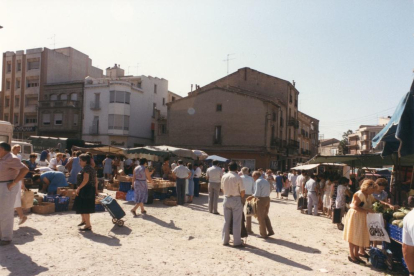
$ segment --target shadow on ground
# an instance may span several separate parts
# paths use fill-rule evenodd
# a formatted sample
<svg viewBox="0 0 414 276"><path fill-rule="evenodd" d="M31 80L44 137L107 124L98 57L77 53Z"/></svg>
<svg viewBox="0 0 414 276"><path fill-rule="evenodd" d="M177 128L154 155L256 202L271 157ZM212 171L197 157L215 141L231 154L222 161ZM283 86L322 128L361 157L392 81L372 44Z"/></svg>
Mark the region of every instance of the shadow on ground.
<svg viewBox="0 0 414 276"><path fill-rule="evenodd" d="M21 253L15 245L11 244L9 245L0 247L0 267L4 267L0 271L0 275L5 275L3 270L7 270L11 273L7 274L10 276L32 276L37 275L43 272L48 271L48 268L39 265L32 261L31 257L25 254Z"/></svg>

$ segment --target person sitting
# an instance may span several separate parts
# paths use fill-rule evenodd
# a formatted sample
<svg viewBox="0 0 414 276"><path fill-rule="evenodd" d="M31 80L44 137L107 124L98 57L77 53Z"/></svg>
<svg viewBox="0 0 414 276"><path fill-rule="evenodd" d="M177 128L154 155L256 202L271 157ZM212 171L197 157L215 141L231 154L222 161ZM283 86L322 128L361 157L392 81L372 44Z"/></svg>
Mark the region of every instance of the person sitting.
<svg viewBox="0 0 414 276"><path fill-rule="evenodd" d="M64 154L62 154L62 165L65 166L66 166L67 162L68 164L68 159L66 155Z"/></svg>
<svg viewBox="0 0 414 276"><path fill-rule="evenodd" d="M59 171L47 171L49 172L45 172L40 175L34 175L32 179L34 184L35 183L39 183L39 191L47 192L47 194L49 194L53 195L57 193L57 188L60 187L67 187L68 185L67 181L66 180L65 174Z"/></svg>
<svg viewBox="0 0 414 276"><path fill-rule="evenodd" d="M36 161L37 155L36 153L31 153L29 157L30 158L28 162L26 162L26 166L29 168L29 172L26 174L25 178L32 178L33 174L37 173L35 171L37 165Z"/></svg>
<svg viewBox="0 0 414 276"><path fill-rule="evenodd" d="M55 158L52 158L49 163L49 168L53 169L51 170L56 170L57 165L62 165L62 153L57 153Z"/></svg>

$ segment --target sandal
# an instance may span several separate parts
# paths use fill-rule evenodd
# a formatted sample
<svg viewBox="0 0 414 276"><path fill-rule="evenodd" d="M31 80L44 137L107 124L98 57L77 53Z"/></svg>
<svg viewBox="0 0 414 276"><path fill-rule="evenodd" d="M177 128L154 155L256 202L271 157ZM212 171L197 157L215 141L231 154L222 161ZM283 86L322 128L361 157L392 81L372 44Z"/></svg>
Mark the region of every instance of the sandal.
<svg viewBox="0 0 414 276"><path fill-rule="evenodd" d="M141 214L145 214L148 213L144 210L145 211L141 211Z"/></svg>
<svg viewBox="0 0 414 276"><path fill-rule="evenodd" d="M353 263L357 264L361 263L357 260L358 259L354 260L349 256L348 255L348 260Z"/></svg>
<svg viewBox="0 0 414 276"><path fill-rule="evenodd" d="M362 254L359 254L359 256L363 257L368 259L370 256L366 253Z"/></svg>
<svg viewBox="0 0 414 276"><path fill-rule="evenodd" d="M355 258L360 262L358 263L362 264L367 265L365 264L367 263L359 258Z"/></svg>
<svg viewBox="0 0 414 276"><path fill-rule="evenodd" d="M92 227L86 228L87 227L79 229L79 231L92 231Z"/></svg>
<svg viewBox="0 0 414 276"><path fill-rule="evenodd" d="M135 216L137 216L136 211L131 210L130 212Z"/></svg>
<svg viewBox="0 0 414 276"><path fill-rule="evenodd" d="M78 224L79 227L85 225L85 222L80 222L82 223Z"/></svg>

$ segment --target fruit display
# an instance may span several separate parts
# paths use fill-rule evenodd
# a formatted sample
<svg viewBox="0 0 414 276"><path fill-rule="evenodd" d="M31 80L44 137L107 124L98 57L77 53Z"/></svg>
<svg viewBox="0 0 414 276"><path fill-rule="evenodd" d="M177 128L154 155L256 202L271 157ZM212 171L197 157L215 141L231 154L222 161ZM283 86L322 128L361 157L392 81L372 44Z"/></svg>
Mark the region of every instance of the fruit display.
<svg viewBox="0 0 414 276"><path fill-rule="evenodd" d="M375 202L373 205L373 210L377 213L382 213L383 215L384 220L389 222L391 224L397 226L400 228L404 227L403 226L403 221L404 217L412 210L403 207L396 211L394 211L387 206L382 204L379 202Z"/></svg>

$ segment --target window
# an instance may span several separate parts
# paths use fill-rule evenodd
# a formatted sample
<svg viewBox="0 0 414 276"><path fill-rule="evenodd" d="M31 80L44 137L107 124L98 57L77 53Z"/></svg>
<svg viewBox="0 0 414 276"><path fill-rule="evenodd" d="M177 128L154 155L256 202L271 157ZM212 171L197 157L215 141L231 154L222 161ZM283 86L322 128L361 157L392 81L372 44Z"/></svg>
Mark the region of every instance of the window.
<svg viewBox="0 0 414 276"><path fill-rule="evenodd" d="M293 96L291 91L289 101L291 104L293 101Z"/></svg>
<svg viewBox="0 0 414 276"><path fill-rule="evenodd" d="M272 120L275 121L276 121L277 118L276 113L277 112L273 112L272 116Z"/></svg>
<svg viewBox="0 0 414 276"><path fill-rule="evenodd" d="M75 93L73 93L70 95L70 99L73 101L77 101L77 94Z"/></svg>
<svg viewBox="0 0 414 276"><path fill-rule="evenodd" d="M110 91L110 103L114 103L115 101L115 91Z"/></svg>
<svg viewBox="0 0 414 276"><path fill-rule="evenodd" d="M138 88L142 88L142 82L138 82L137 85Z"/></svg>
<svg viewBox="0 0 414 276"><path fill-rule="evenodd" d="M15 97L15 107L19 107L20 103L20 98L19 97Z"/></svg>
<svg viewBox="0 0 414 276"><path fill-rule="evenodd" d="M130 93L126 92L125 93L125 102L126 104L130 104Z"/></svg>
<svg viewBox="0 0 414 276"><path fill-rule="evenodd" d="M5 107L9 107L10 105L10 98L6 98L5 101Z"/></svg>
<svg viewBox="0 0 414 276"><path fill-rule="evenodd" d="M10 80L6 80L6 90L10 90L11 88L11 81Z"/></svg>
<svg viewBox="0 0 414 276"><path fill-rule="evenodd" d="M161 105L165 106L165 98L163 98L163 104Z"/></svg>
<svg viewBox="0 0 414 276"><path fill-rule="evenodd" d="M11 71L11 62L8 62L7 65L7 72L10 73Z"/></svg>
<svg viewBox="0 0 414 276"><path fill-rule="evenodd" d="M108 129L127 130L129 130L129 116L125 115L119 115L109 114L108 117Z"/></svg>
<svg viewBox="0 0 414 276"><path fill-rule="evenodd" d="M19 115L18 114L14 114L13 121L14 125L19 125Z"/></svg>
<svg viewBox="0 0 414 276"><path fill-rule="evenodd" d="M166 134L166 125L164 124L160 124L159 127L159 134Z"/></svg>
<svg viewBox="0 0 414 276"><path fill-rule="evenodd" d="M124 103L125 99L125 97L124 92L117 91L115 97L115 102L118 103Z"/></svg>
<svg viewBox="0 0 414 276"><path fill-rule="evenodd" d="M110 91L110 103L121 103L130 104L130 94L129 92L119 91Z"/></svg>
<svg viewBox="0 0 414 276"><path fill-rule="evenodd" d="M174 102L176 98L174 97L172 97L172 102Z"/></svg>
<svg viewBox="0 0 414 276"><path fill-rule="evenodd" d="M19 59L17 62L17 71L21 71L21 62Z"/></svg>
<svg viewBox="0 0 414 276"><path fill-rule="evenodd" d="M116 115L110 114L108 116L108 129L114 129L114 116Z"/></svg>
<svg viewBox="0 0 414 276"><path fill-rule="evenodd" d="M125 130L129 130L129 116L125 115L124 116L124 125L123 129Z"/></svg>
<svg viewBox="0 0 414 276"><path fill-rule="evenodd" d="M221 144L221 126L217 126L215 127L214 140L214 144Z"/></svg>
<svg viewBox="0 0 414 276"><path fill-rule="evenodd" d="M68 96L67 98L67 94L61 94L60 96L60 100L67 100Z"/></svg>
<svg viewBox="0 0 414 276"><path fill-rule="evenodd" d="M222 104L217 104L216 109L216 111L220 112L221 110L222 112Z"/></svg>
<svg viewBox="0 0 414 276"><path fill-rule="evenodd" d="M62 125L63 114L61 113L55 113L54 116L54 125Z"/></svg>
<svg viewBox="0 0 414 276"><path fill-rule="evenodd" d="M42 118L43 125L50 125L50 114L44 114L43 113Z"/></svg>
<svg viewBox="0 0 414 276"><path fill-rule="evenodd" d="M37 116L35 115L25 115L25 124L36 124L37 122Z"/></svg>
<svg viewBox="0 0 414 276"><path fill-rule="evenodd" d="M26 95L25 102L26 106L35 105L37 105L38 102L37 97L27 97Z"/></svg>
<svg viewBox="0 0 414 276"><path fill-rule="evenodd" d="M154 93L157 94L157 84L154 84Z"/></svg>
<svg viewBox="0 0 414 276"><path fill-rule="evenodd" d="M78 124L78 114L74 114L73 123L74 126L77 126Z"/></svg>
<svg viewBox="0 0 414 276"><path fill-rule="evenodd" d="M4 114L4 119L5 121L9 121L9 115L8 114Z"/></svg>
<svg viewBox="0 0 414 276"><path fill-rule="evenodd" d="M155 118L156 110L156 103L153 103L153 113L152 117Z"/></svg>
<svg viewBox="0 0 414 276"><path fill-rule="evenodd" d="M50 96L50 100L55 101L57 100L57 95L55 94L51 94Z"/></svg>
<svg viewBox="0 0 414 276"><path fill-rule="evenodd" d="M27 86L28 88L33 87L38 87L39 85L39 79L28 79L27 82Z"/></svg>
<svg viewBox="0 0 414 276"><path fill-rule="evenodd" d="M27 65L28 66L27 70L39 69L39 65L40 63L39 59L34 59L36 60L28 60Z"/></svg>
<svg viewBox="0 0 414 276"><path fill-rule="evenodd" d="M16 79L16 89L19 89L21 85L21 83L20 79Z"/></svg>

